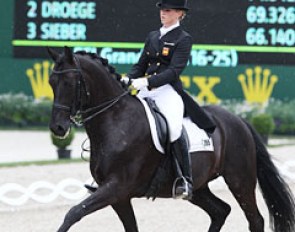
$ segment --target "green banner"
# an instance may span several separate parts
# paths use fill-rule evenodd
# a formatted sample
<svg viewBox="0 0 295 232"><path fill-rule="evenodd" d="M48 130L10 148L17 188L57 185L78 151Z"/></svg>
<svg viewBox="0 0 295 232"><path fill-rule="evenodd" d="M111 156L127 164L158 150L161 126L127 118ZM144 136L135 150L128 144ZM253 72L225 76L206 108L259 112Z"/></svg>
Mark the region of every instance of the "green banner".
<svg viewBox="0 0 295 232"><path fill-rule="evenodd" d="M240 99L248 102L263 103L267 102L270 98L281 99L295 99L295 93L294 89L295 83L295 79L294 75L295 71L295 67L277 66L249 65L240 65L231 68L227 67L196 67L190 64L186 69L181 77L184 87L194 96L197 101L214 104L226 99ZM0 94L9 92L16 93L22 92L28 95L32 95L36 98L40 98L45 97L52 98L52 93L49 85L48 80L53 63L49 60L16 59L0 58L1 65L0 69L1 77ZM131 65L116 64L115 67L118 73L122 74L126 73L130 69Z"/></svg>

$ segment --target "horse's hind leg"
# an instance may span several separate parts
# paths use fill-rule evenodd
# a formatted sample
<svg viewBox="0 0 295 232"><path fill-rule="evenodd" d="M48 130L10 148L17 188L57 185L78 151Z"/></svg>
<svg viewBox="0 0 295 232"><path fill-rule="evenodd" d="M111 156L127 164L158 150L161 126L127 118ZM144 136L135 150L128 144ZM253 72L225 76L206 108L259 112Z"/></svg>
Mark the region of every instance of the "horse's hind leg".
<svg viewBox="0 0 295 232"><path fill-rule="evenodd" d="M227 217L231 210L230 206L214 195L207 186L206 188L195 191L192 199L191 202L192 203L198 206L208 213L211 219L211 224L209 228L209 232L219 232L221 228L224 224Z"/></svg>
<svg viewBox="0 0 295 232"><path fill-rule="evenodd" d="M249 224L249 230L252 232L263 232L264 230L264 220L259 211L256 203L255 186L255 180L254 182L246 179L244 179L244 181L236 179L236 178L231 177L229 178L225 178L225 180L230 190L244 212ZM230 179L231 181L228 180Z"/></svg>
<svg viewBox="0 0 295 232"><path fill-rule="evenodd" d="M122 201L118 203L112 205L113 208L118 215L123 224L124 227L126 232L138 232L138 229L134 213L133 208L131 204L130 199L125 200L127 201Z"/></svg>

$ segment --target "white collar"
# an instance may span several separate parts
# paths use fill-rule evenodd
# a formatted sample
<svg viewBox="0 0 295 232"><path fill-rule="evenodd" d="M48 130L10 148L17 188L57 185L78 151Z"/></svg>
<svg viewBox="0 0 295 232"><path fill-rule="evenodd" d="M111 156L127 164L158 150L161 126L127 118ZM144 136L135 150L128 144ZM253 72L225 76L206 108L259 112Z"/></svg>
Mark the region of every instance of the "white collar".
<svg viewBox="0 0 295 232"><path fill-rule="evenodd" d="M178 20L177 23L168 27L165 27L163 25L160 29L160 38L162 37L172 30L179 26L180 26L180 24Z"/></svg>

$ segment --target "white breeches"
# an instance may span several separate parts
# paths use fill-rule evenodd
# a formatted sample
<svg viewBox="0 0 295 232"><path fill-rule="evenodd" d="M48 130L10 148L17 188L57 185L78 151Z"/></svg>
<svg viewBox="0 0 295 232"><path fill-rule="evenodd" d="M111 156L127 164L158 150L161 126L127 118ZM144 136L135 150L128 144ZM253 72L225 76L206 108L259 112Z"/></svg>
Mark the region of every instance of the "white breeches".
<svg viewBox="0 0 295 232"><path fill-rule="evenodd" d="M179 138L181 134L183 122L184 109L184 105L181 96L175 91L171 85L167 84L166 85L150 90L150 91L145 88L138 93L138 97L143 98L147 97L153 99L161 112L166 118L168 125L170 133L170 141L173 142Z"/></svg>

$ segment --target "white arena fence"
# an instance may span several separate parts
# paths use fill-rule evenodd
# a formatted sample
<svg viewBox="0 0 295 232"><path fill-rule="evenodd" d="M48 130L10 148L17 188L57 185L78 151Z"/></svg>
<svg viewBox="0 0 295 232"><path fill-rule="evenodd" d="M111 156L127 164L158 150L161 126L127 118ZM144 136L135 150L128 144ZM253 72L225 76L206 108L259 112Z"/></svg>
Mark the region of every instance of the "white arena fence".
<svg viewBox="0 0 295 232"><path fill-rule="evenodd" d="M57 184L55 184L45 181L38 181L31 184L26 188L19 184L15 183L7 183L0 186L0 202L10 205L14 206L18 206L26 204L28 200L32 200L36 202L45 204L52 202L58 198L58 197L62 197L69 200L78 200L82 199L87 195L87 191L84 187L84 184L90 181L82 182L76 179L68 178L61 181Z"/></svg>
<svg viewBox="0 0 295 232"><path fill-rule="evenodd" d="M34 182L27 187L25 187L17 183L7 183L0 186L0 202L8 205L15 206L25 205L29 201L27 200L32 200L38 203L46 204L55 201L58 197L62 197L66 199L75 201L84 199L88 193L84 186L85 183L91 183L92 179L88 179L84 183L79 180L71 178L68 178L63 180L56 184L51 183L46 181L40 181ZM283 163L275 162L275 164L279 169L282 175L286 178L287 182L295 182L295 160ZM210 183L211 190L222 190L226 188L226 186L222 178L218 178L217 180Z"/></svg>

